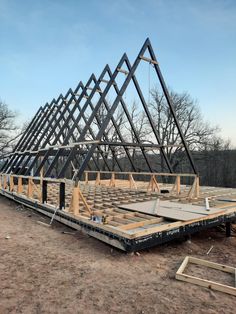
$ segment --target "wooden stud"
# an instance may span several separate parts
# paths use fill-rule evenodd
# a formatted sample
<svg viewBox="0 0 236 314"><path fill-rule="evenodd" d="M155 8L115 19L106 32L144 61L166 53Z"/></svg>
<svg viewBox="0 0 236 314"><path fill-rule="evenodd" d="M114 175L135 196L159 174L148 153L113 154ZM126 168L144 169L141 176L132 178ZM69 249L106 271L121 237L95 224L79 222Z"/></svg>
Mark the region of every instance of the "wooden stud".
<svg viewBox="0 0 236 314"><path fill-rule="evenodd" d="M111 178L109 184L110 187L115 187L116 183L115 185L115 174L113 171L111 174Z"/></svg>
<svg viewBox="0 0 236 314"><path fill-rule="evenodd" d="M69 212L71 212L75 215L79 215L80 210L79 205L79 191L78 193L79 186L75 187L74 187L73 191L70 205L69 210Z"/></svg>
<svg viewBox="0 0 236 314"><path fill-rule="evenodd" d="M148 192L150 188L152 192L156 192L154 191L160 192L160 188L155 176L156 175L152 175L147 189Z"/></svg>
<svg viewBox="0 0 236 314"><path fill-rule="evenodd" d="M10 175L10 179L9 179L10 181L10 185L9 186L10 192L14 192L14 177Z"/></svg>
<svg viewBox="0 0 236 314"><path fill-rule="evenodd" d="M189 199L196 198L200 197L199 196L199 177L196 176L192 185L189 191L188 196Z"/></svg>
<svg viewBox="0 0 236 314"><path fill-rule="evenodd" d="M81 191L79 190L81 189L78 189L79 193L79 195L87 211L91 214L92 214L91 210L89 206L86 201L86 200L83 195Z"/></svg>
<svg viewBox="0 0 236 314"><path fill-rule="evenodd" d="M130 190L132 188L137 189L137 186L132 174L129 174L129 184Z"/></svg>
<svg viewBox="0 0 236 314"><path fill-rule="evenodd" d="M179 175L177 175L175 181L171 190L171 194L172 196L175 195L180 195L181 193L181 176Z"/></svg>
<svg viewBox="0 0 236 314"><path fill-rule="evenodd" d="M23 178L19 177L18 178L17 193L20 194L22 194L23 190L22 179Z"/></svg>
<svg viewBox="0 0 236 314"><path fill-rule="evenodd" d="M3 175L3 189L5 189L6 190L8 186L7 177L7 175Z"/></svg>
<svg viewBox="0 0 236 314"><path fill-rule="evenodd" d="M177 195L181 194L180 193L180 178L178 175L175 180L175 190Z"/></svg>
<svg viewBox="0 0 236 314"><path fill-rule="evenodd" d="M33 191L34 191L35 190L38 195L38 199L41 201L42 196L41 189L41 185L40 183L38 188L38 185L35 184L33 178L31 180L31 183ZM32 198L33 196L33 192L32 193Z"/></svg>
<svg viewBox="0 0 236 314"><path fill-rule="evenodd" d="M199 198L200 192L200 188L199 177L197 177L195 178L196 182L195 195L196 198Z"/></svg>
<svg viewBox="0 0 236 314"><path fill-rule="evenodd" d="M85 182L87 185L89 181L88 176L88 172L85 172Z"/></svg>
<svg viewBox="0 0 236 314"><path fill-rule="evenodd" d="M73 188L73 191L70 205L69 210L71 212L75 215L79 215L80 213L80 200L81 200L85 208L89 214L92 214L92 212L87 202L80 189L79 185Z"/></svg>
<svg viewBox="0 0 236 314"><path fill-rule="evenodd" d="M40 177L41 179L44 175L44 165L40 170ZM43 156L41 156L40 159L40 164L42 162L43 158Z"/></svg>
<svg viewBox="0 0 236 314"><path fill-rule="evenodd" d="M95 183L96 185L100 185L101 184L100 173L101 172L97 172L96 182Z"/></svg>
<svg viewBox="0 0 236 314"><path fill-rule="evenodd" d="M33 196L33 182L32 178L29 178L28 181L28 187L27 194L28 198L32 198Z"/></svg>

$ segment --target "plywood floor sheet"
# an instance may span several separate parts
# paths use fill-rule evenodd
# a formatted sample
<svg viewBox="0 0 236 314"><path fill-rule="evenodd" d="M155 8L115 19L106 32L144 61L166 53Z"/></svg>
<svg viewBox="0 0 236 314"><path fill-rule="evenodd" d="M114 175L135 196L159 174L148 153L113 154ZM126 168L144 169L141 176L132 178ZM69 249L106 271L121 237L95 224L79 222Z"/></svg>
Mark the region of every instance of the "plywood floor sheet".
<svg viewBox="0 0 236 314"><path fill-rule="evenodd" d="M223 211L223 209L219 209L213 208L208 210L204 207L196 205L188 204L184 204L176 202L171 202L167 200L160 200L159 203L154 200L144 202L140 202L124 205L118 207L128 210L141 212L173 220L186 221L190 220L199 219L207 215L215 213L219 213Z"/></svg>

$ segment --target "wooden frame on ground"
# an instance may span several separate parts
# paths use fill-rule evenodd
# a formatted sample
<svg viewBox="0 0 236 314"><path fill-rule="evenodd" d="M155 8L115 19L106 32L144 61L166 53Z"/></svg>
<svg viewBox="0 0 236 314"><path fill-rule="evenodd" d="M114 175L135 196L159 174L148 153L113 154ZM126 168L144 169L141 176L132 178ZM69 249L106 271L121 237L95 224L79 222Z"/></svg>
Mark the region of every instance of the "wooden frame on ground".
<svg viewBox="0 0 236 314"><path fill-rule="evenodd" d="M224 272L231 273L235 276L236 272L236 268L229 266L208 261L200 259L194 257L186 256L184 260L176 273L176 279L209 288L210 289L219 291L230 294L236 296L236 287L234 287L218 283L213 281L207 280L193 276L185 274L184 275L184 271L189 263L200 265L219 270Z"/></svg>

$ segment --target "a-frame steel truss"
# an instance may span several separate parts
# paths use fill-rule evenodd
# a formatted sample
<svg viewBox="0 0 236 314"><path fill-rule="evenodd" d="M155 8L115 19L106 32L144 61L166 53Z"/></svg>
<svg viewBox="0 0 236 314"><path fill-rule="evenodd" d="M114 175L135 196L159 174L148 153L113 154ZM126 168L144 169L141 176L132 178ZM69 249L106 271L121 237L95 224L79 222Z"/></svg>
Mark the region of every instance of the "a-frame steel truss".
<svg viewBox="0 0 236 314"><path fill-rule="evenodd" d="M32 175L36 177L44 171L43 176L61 178L68 177L68 172L75 162L73 178L78 183L86 169L101 170L101 162L103 170L114 171L114 165L118 171L125 171L124 164L129 164L130 171L137 172L139 171L132 155L133 149L138 149L148 171L155 172L146 150L158 149L169 172L174 172L164 145L156 129L155 122L150 111L149 105L146 101L136 76L136 72L141 62L148 62L152 65L166 100L170 113L178 131L182 146L185 152L193 173L198 173L177 117L159 66L149 39L147 38L132 66L126 54L124 54L113 72L107 64L98 79L92 74L85 86L81 81L74 91L70 88L65 96L61 95L50 103L40 108L22 136L12 153L4 156L4 162L1 169L1 173L23 175L27 176ZM149 142L142 140L134 124L127 104L124 98L125 93L131 82L135 88L142 108L145 113L155 141ZM114 116L118 107L122 110L133 136L133 142L127 142L123 133ZM108 125L112 125L116 135L116 141L110 140L107 131ZM108 95L112 89L115 96L112 101L108 101ZM124 78L123 82L119 88L117 80L121 74ZM123 150L122 159L117 154L117 147ZM105 115L100 114L101 109L105 110ZM145 57L146 52L151 57ZM55 171L56 166L59 170Z"/></svg>

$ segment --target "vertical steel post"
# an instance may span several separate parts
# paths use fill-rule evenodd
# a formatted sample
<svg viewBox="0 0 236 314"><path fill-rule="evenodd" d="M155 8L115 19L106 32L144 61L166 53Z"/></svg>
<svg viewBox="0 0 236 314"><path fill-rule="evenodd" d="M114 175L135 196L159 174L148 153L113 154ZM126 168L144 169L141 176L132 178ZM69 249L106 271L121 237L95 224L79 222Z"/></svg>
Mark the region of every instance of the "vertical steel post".
<svg viewBox="0 0 236 314"><path fill-rule="evenodd" d="M46 203L47 201L47 183L49 183L45 180L43 180L42 183L42 203Z"/></svg>
<svg viewBox="0 0 236 314"><path fill-rule="evenodd" d="M228 221L225 223L226 231L226 237L230 237L231 235L231 223L232 222Z"/></svg>
<svg viewBox="0 0 236 314"><path fill-rule="evenodd" d="M59 191L59 209L65 209L65 182L60 182Z"/></svg>

